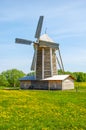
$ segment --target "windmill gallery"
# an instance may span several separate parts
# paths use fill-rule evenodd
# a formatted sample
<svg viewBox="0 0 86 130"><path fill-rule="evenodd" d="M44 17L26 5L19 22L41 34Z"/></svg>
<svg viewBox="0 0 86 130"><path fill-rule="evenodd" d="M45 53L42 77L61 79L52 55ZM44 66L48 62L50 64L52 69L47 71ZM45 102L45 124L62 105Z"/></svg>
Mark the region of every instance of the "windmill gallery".
<svg viewBox="0 0 86 130"><path fill-rule="evenodd" d="M26 76L21 78L20 81L20 85L21 89L48 89L59 90L70 89L74 89L74 78L72 76L68 75L58 75L57 70L57 63L62 71L64 71L63 63L62 60L59 47L59 44L55 43L46 33L41 36L41 32L43 21L44 16L40 16L39 19L35 35L35 38L37 38L36 42L29 40L28 40L17 38L15 40L16 43L31 45L33 42L34 50L34 54L31 67L31 70L35 71L36 75L32 76ZM56 55L56 51L58 51L59 57L59 59Z"/></svg>

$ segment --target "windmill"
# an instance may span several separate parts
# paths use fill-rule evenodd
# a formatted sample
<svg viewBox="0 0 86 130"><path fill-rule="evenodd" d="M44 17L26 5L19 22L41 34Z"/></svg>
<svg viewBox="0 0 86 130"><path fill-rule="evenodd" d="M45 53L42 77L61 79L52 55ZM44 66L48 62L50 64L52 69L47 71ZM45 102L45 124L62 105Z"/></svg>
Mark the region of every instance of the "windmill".
<svg viewBox="0 0 86 130"><path fill-rule="evenodd" d="M34 49L34 54L32 62L31 69L32 70L36 71L36 79L38 80L43 79L49 77L53 77L51 76L57 75L57 65L56 61L57 61L59 66L62 71L64 71L63 63L62 60L59 47L59 44L56 43L50 38L49 37L47 34L45 34L41 36L41 32L44 16L40 16L39 19L35 35L35 37L37 40L35 41L18 38L16 38L15 41L17 43L23 44L30 45L33 43ZM58 51L59 57L59 59L56 55L56 50Z"/></svg>

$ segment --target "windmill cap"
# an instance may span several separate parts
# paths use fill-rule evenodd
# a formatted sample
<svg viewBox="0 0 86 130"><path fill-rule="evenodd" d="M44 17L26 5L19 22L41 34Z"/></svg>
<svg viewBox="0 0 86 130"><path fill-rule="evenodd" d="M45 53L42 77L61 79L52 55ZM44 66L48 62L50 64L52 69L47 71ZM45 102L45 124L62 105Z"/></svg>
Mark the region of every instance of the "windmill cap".
<svg viewBox="0 0 86 130"><path fill-rule="evenodd" d="M46 34L42 34L44 35L40 36L39 40L44 41L51 42L55 42Z"/></svg>

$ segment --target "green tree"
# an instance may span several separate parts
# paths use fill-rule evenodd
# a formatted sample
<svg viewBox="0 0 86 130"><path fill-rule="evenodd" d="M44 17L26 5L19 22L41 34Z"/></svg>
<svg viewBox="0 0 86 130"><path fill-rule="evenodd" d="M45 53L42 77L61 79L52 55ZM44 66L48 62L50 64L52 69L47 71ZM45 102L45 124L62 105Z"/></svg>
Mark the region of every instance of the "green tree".
<svg viewBox="0 0 86 130"><path fill-rule="evenodd" d="M80 82L84 82L85 80L85 76L83 72L79 72L77 77L77 81Z"/></svg>
<svg viewBox="0 0 86 130"><path fill-rule="evenodd" d="M0 74L0 86L8 86L9 84L6 78L3 74Z"/></svg>
<svg viewBox="0 0 86 130"><path fill-rule="evenodd" d="M19 83L19 78L20 78L26 75L23 73L23 72L16 69L11 69L13 70L8 70L4 72L2 72L2 74L6 79L11 87L19 87L20 81Z"/></svg>

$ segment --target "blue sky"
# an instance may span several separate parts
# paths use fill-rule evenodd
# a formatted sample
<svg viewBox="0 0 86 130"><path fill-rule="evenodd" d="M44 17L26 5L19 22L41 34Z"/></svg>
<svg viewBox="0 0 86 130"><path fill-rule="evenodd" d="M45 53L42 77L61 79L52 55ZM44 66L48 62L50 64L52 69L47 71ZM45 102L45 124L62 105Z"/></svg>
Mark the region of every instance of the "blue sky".
<svg viewBox="0 0 86 130"><path fill-rule="evenodd" d="M42 35L45 31L45 30L47 26L47 34L56 42L60 44L60 49L64 65L65 71L70 71L74 72L79 71L86 72L86 0L42 0L44 1L38 0L4 0L0 1L0 72L10 69L15 68L21 70L26 73L30 72L30 68L33 55L33 46L28 46L19 44L15 44L15 39L16 37L23 38L31 40L35 40L34 36L36 29L37 23L40 15L44 15L44 19L42 31Z"/></svg>

